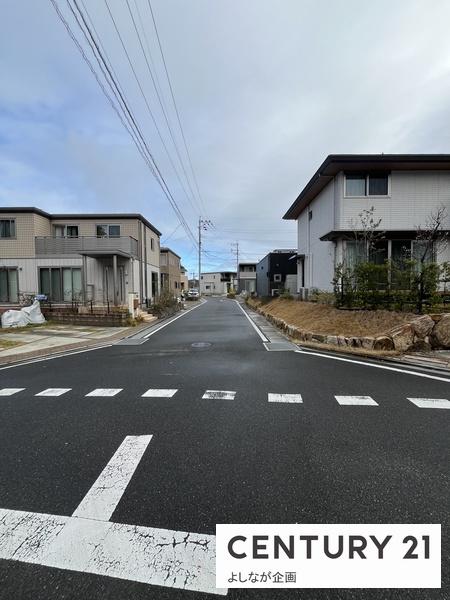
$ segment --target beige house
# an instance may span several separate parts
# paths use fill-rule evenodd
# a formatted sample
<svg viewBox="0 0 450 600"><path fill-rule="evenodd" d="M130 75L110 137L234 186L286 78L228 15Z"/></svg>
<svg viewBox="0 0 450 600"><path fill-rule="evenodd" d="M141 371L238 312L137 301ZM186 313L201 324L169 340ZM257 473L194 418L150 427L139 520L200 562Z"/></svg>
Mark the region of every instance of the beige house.
<svg viewBox="0 0 450 600"><path fill-rule="evenodd" d="M189 285L188 274L187 270L182 264L180 268L181 272L181 290L186 292L189 288Z"/></svg>
<svg viewBox="0 0 450 600"><path fill-rule="evenodd" d="M140 214L49 214L38 208L0 208L0 303L17 304L23 296L43 294L55 303L74 302L91 302L101 304L127 305L129 293L136 293L140 305L150 302L159 292L159 264L160 232Z"/></svg>
<svg viewBox="0 0 450 600"><path fill-rule="evenodd" d="M169 291L178 296L181 291L181 257L169 248L165 247L161 247L160 252L160 262L161 284L161 290Z"/></svg>

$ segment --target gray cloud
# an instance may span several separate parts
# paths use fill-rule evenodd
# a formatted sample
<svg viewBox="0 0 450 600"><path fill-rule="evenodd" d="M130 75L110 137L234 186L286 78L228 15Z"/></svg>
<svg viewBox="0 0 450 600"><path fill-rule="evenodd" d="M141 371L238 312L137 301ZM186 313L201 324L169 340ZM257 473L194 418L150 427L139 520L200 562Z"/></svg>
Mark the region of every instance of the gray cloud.
<svg viewBox="0 0 450 600"><path fill-rule="evenodd" d="M234 0L154 0L153 4L193 162L208 214L217 228L206 234L206 268L232 267L231 241L239 240L245 258L261 256L274 247L295 245L295 223L281 221L282 214L326 155L333 152L449 152L450 61L450 4L445 0L364 1ZM0 203L38 206L48 210L141 210L168 237L179 223L62 26L48 1L3 0L0 27ZM103 0L84 0L163 173L193 231L198 217L183 193L161 145L108 16ZM174 160L176 161L124 1L111 0L110 4ZM165 98L169 97L145 0L138 1ZM195 253L180 227L169 240L191 271L196 264ZM58 1L66 16L70 15L65 2Z"/></svg>

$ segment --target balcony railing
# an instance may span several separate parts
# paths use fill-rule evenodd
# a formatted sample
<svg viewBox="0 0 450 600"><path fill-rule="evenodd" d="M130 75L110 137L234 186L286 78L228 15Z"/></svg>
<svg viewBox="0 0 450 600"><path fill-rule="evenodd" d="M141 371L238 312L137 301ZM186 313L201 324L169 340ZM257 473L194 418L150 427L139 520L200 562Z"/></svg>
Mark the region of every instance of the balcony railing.
<svg viewBox="0 0 450 600"><path fill-rule="evenodd" d="M94 256L103 254L107 255L120 254L124 254L137 257L138 253L138 243L136 239L130 236L110 237L84 236L80 237L35 237L35 248L36 256L49 256L85 254Z"/></svg>

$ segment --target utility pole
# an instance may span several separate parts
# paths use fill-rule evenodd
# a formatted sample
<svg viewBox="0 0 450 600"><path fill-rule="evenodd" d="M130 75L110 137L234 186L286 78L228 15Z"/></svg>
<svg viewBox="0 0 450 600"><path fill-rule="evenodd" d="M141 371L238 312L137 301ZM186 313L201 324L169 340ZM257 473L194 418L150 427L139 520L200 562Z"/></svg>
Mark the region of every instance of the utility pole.
<svg viewBox="0 0 450 600"><path fill-rule="evenodd" d="M239 243L237 240L236 242L231 244L232 248L231 252L236 255L236 279L237 287L236 292L240 291L239 290Z"/></svg>
<svg viewBox="0 0 450 600"><path fill-rule="evenodd" d="M199 295L201 295L201 263L202 241L202 230L206 231L212 224L211 220L204 219L203 220L200 215L198 225L198 285Z"/></svg>

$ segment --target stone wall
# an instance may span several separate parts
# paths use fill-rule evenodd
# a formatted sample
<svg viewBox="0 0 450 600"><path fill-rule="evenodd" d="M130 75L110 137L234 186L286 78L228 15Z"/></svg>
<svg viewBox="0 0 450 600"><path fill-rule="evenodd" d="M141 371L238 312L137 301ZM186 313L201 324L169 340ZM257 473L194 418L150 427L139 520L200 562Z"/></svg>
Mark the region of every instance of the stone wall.
<svg viewBox="0 0 450 600"><path fill-rule="evenodd" d="M356 336L328 335L305 330L286 322L282 319L274 316L264 310L264 307L257 307L256 310L292 338L299 341L314 342L341 347L361 348L367 350L404 352L409 351L428 351L434 349L445 349L450 348L450 313L417 316L410 321L389 331L382 335L361 337Z"/></svg>

